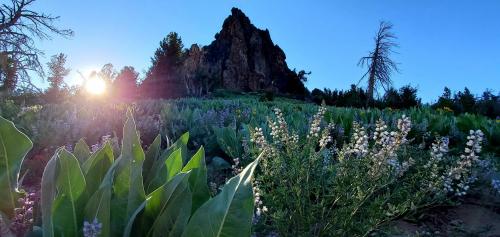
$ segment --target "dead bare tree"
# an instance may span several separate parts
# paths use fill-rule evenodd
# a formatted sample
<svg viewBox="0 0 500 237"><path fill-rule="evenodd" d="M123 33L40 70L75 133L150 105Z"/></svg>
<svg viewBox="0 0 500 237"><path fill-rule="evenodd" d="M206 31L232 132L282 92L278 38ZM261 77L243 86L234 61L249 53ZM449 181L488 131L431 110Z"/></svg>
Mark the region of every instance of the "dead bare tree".
<svg viewBox="0 0 500 237"><path fill-rule="evenodd" d="M0 61L9 63L9 65L0 65L0 88L11 90L17 86L24 88L33 89L37 88L32 82L29 72L36 72L42 79L44 75L43 67L40 61L40 57L44 52L35 46L35 40L48 40L52 39L52 35L56 35L65 37L69 37L73 35L73 31L69 29L61 29L54 24L60 17L37 12L30 9L33 4L36 0L11 0L9 4L5 3L0 6L0 52L6 59ZM15 74L9 74L1 68L7 68L11 70L15 70ZM15 78L10 78L14 75Z"/></svg>
<svg viewBox="0 0 500 237"><path fill-rule="evenodd" d="M368 77L368 85L367 89L368 97L368 103L373 102L373 98L374 90L380 85L386 90L390 88L392 84L391 75L393 71L399 72L397 65L399 65L390 58L391 53L396 53L393 49L399 46L394 40L398 38L391 32L393 26L391 23L382 21L379 26L379 29L375 38L374 37L375 47L373 51L369 52L369 55L360 59L357 65L363 67L366 65L369 68L360 80L360 83L364 78Z"/></svg>

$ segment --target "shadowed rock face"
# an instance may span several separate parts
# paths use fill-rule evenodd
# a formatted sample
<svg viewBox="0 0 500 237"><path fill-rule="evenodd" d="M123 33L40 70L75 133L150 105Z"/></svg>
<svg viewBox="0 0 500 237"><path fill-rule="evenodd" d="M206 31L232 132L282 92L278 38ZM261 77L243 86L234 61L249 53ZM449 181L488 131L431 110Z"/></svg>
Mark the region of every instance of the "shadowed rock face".
<svg viewBox="0 0 500 237"><path fill-rule="evenodd" d="M241 10L233 8L232 13L224 22L221 31L215 35L215 39L210 45L200 48L195 44L189 49L180 74L186 87L188 94L198 94L217 88L221 88L238 91L252 91L265 90L280 93L288 93L299 95L304 95L304 86L298 78L296 73L289 69L285 61L286 57L281 48L273 43L268 30L261 30L255 27ZM197 92L192 88L197 88Z"/></svg>

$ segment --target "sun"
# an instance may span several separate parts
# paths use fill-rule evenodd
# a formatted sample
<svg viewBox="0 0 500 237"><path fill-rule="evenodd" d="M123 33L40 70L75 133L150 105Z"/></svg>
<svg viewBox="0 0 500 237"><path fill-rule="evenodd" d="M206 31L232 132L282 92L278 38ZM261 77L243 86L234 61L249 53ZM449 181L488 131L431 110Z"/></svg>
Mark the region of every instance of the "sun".
<svg viewBox="0 0 500 237"><path fill-rule="evenodd" d="M88 93L95 95L100 95L104 93L106 89L106 85L103 79L96 76L93 76L86 80L85 84L85 88Z"/></svg>

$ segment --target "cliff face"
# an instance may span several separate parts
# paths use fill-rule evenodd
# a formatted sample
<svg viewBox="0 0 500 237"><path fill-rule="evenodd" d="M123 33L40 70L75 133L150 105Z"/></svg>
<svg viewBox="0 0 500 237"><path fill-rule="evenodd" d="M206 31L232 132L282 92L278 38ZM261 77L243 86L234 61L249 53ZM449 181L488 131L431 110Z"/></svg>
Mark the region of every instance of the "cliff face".
<svg viewBox="0 0 500 237"><path fill-rule="evenodd" d="M188 94L197 94L217 88L221 88L239 91L251 91L266 90L278 93L288 93L300 95L304 93L304 86L295 72L289 69L286 63L286 57L283 51L272 41L268 30L262 30L255 27L241 10L233 8L232 13L224 22L221 31L215 35L215 40L209 45L202 48L194 44L189 50L180 74L184 82Z"/></svg>

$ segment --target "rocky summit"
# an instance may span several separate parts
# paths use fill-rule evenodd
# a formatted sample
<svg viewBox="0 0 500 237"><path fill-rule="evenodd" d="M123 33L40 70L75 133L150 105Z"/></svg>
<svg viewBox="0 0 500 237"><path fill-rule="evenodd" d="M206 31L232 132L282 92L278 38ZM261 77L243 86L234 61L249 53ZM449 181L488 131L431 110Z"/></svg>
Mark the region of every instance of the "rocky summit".
<svg viewBox="0 0 500 237"><path fill-rule="evenodd" d="M306 90L302 82L296 72L288 68L285 54L279 46L273 43L269 31L259 29L253 25L248 17L239 9L233 8L229 17L225 19L221 31L215 35L215 39L210 45L202 47L195 44L189 48L180 70L179 75L184 83L185 90L188 95L200 95L215 89L221 88L229 90L246 92L255 91L269 91L280 94L287 94L297 96L303 96Z"/></svg>

